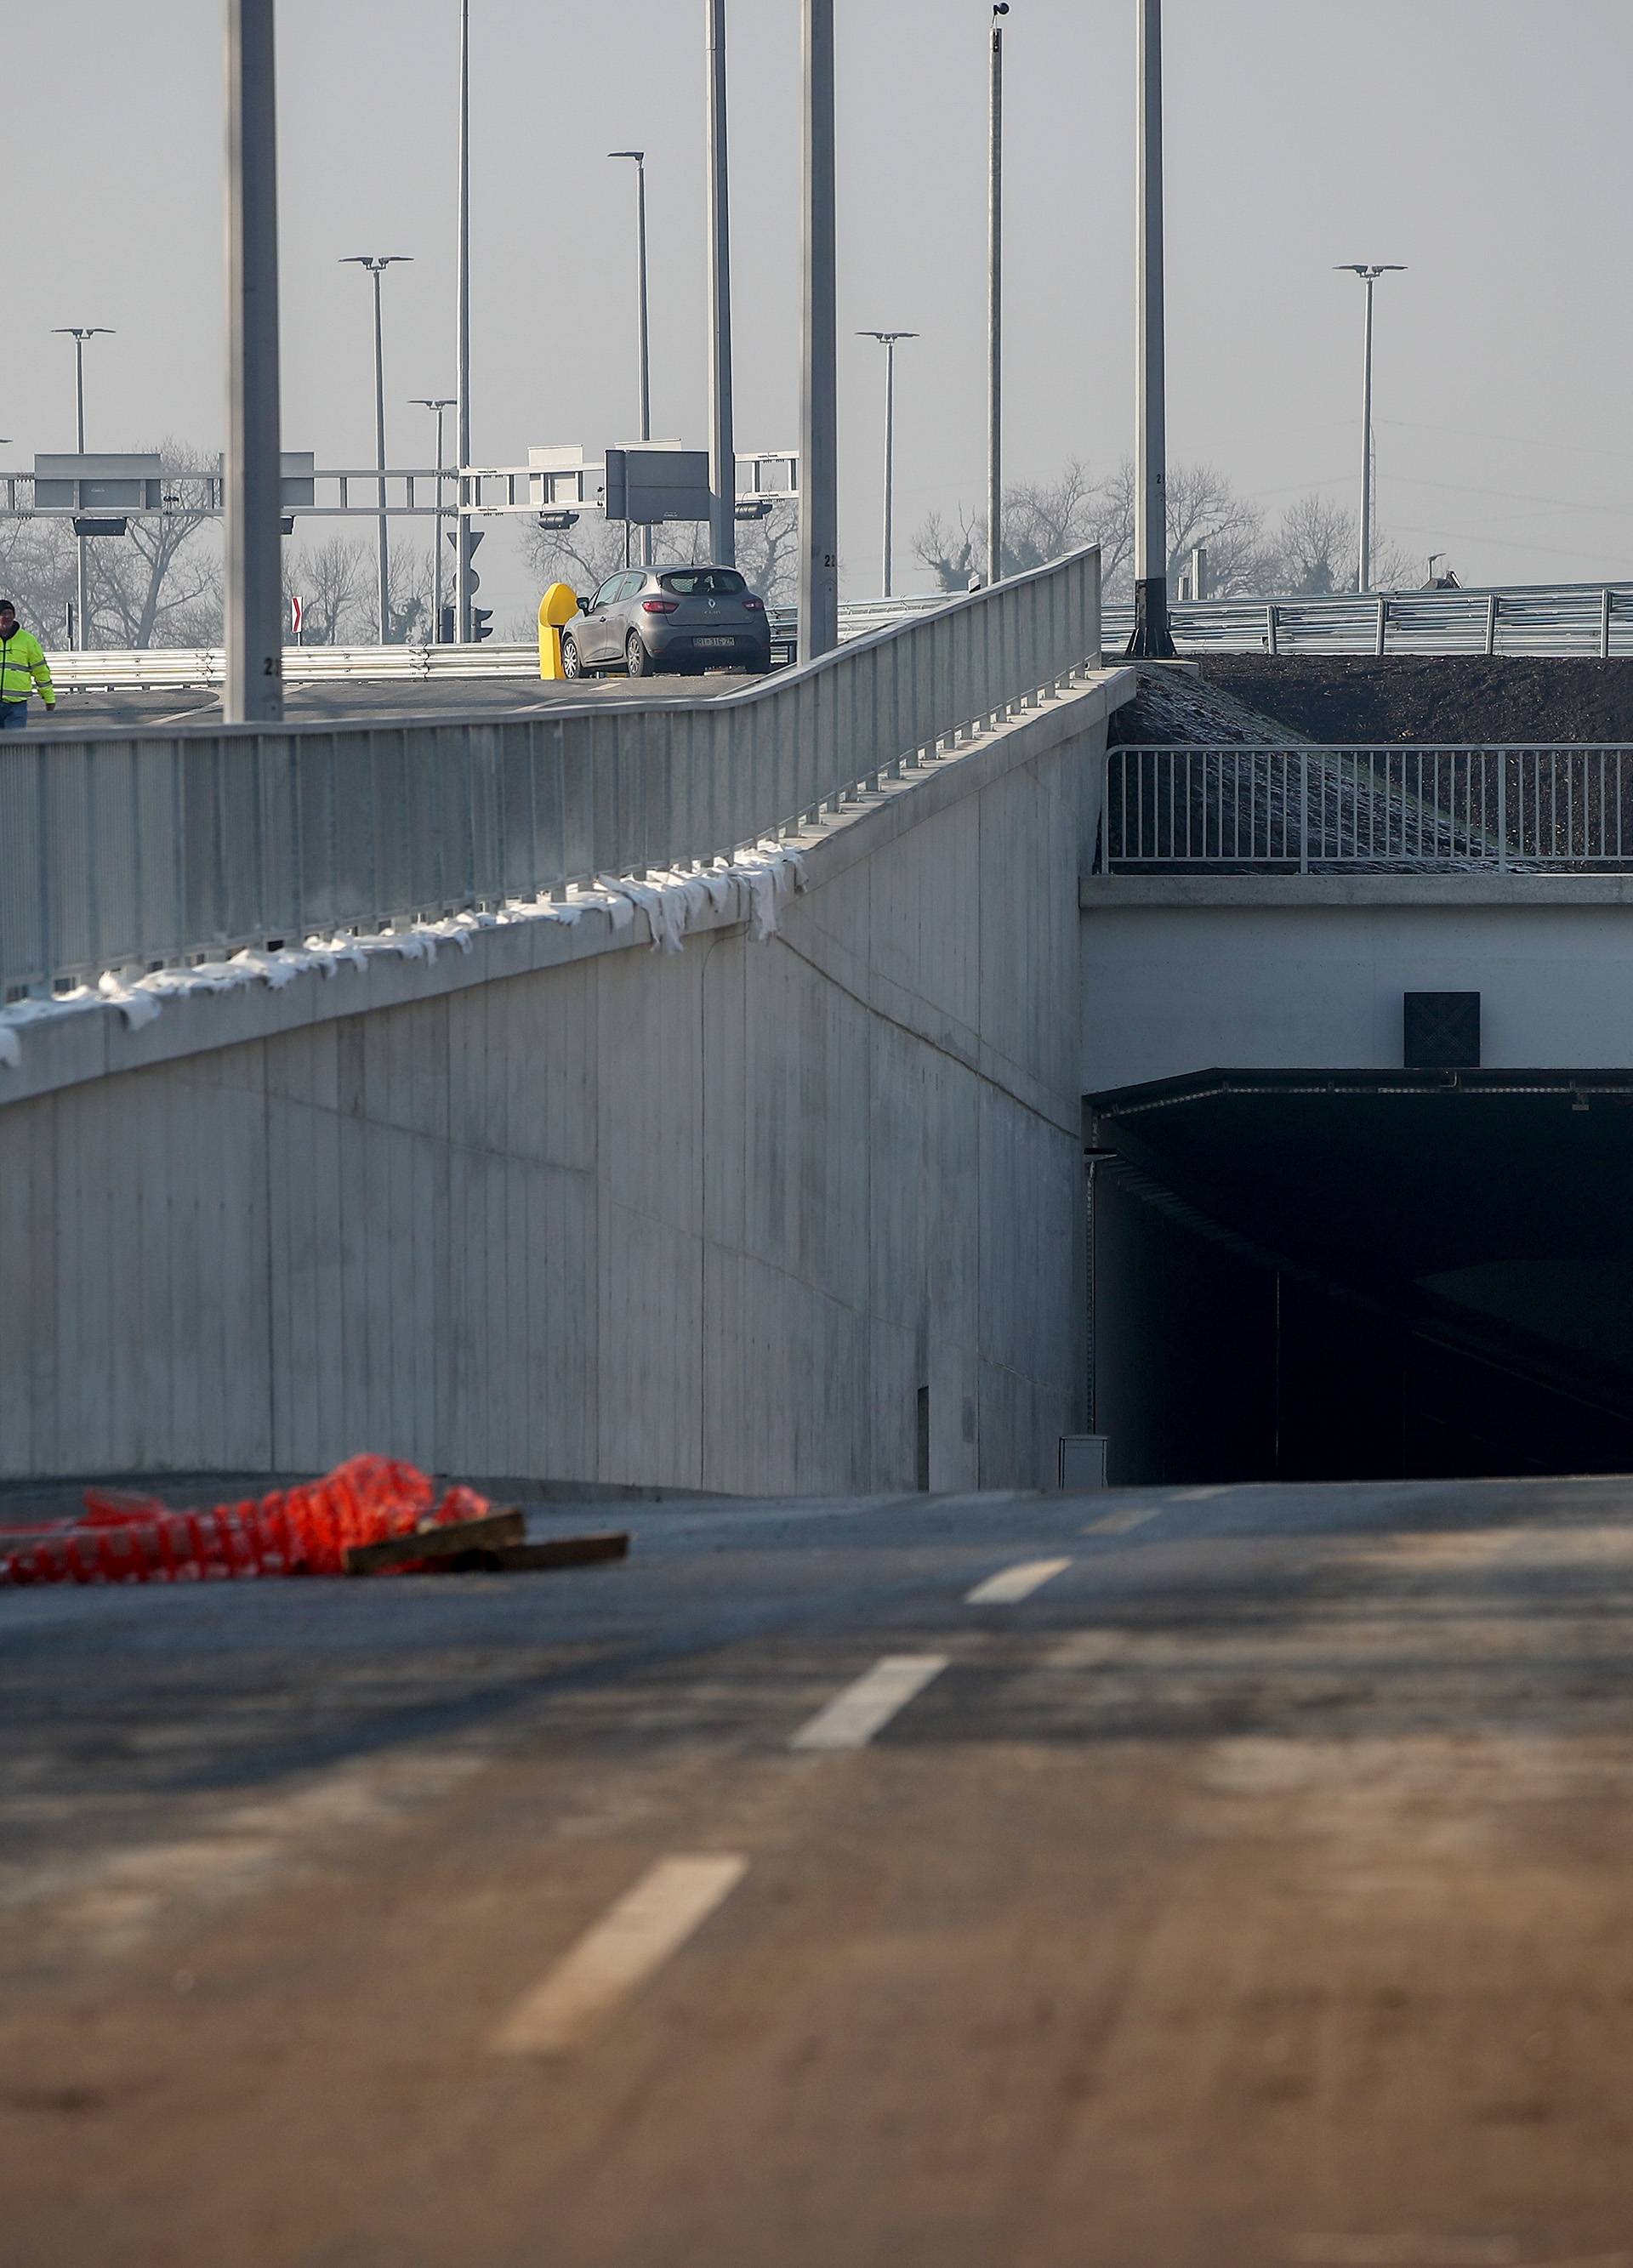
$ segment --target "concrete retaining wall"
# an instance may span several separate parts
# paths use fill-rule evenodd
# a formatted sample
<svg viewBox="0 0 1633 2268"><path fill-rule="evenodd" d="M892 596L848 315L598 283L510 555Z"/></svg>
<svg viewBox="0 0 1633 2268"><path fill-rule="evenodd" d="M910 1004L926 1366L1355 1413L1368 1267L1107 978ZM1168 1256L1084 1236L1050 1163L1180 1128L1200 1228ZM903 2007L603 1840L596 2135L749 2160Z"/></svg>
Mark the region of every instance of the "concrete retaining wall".
<svg viewBox="0 0 1633 2268"><path fill-rule="evenodd" d="M1623 1068L1633 1064L1633 876L1447 875L1185 879L1095 878L1083 882L1083 1091L1091 1094L1213 1068L1394 1069L1403 1063L1403 994L1409 990L1475 990L1482 995L1482 1062L1491 1067Z"/></svg>
<svg viewBox="0 0 1633 2268"><path fill-rule="evenodd" d="M542 922L481 937L471 953L174 1005L139 1033L100 1010L29 1031L21 1069L0 1071L0 1474L320 1467L368 1447L440 1469L750 1491L913 1488L927 1390L931 1486L1034 1484L1052 1477L1056 1436L1083 1423L1083 1211L1078 1069L1078 878L1095 826L1106 716L1133 681L1111 673L806 840L809 887L768 945L725 923L661 956L589 915L572 932Z"/></svg>

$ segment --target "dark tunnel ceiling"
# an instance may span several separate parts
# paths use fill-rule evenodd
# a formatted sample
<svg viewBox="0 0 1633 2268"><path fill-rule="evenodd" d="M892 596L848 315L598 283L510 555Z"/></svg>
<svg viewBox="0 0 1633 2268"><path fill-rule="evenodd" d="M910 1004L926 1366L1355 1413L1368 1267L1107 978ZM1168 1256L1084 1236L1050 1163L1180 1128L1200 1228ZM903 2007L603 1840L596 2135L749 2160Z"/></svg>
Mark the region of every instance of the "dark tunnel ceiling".
<svg viewBox="0 0 1633 2268"><path fill-rule="evenodd" d="M1633 1071L1459 1072L1454 1087L1440 1074L1216 1071L1089 1099L1096 1140L1119 1152L1213 1220L1280 1258L1356 1285L1389 1285L1496 1261L1633 1261Z"/></svg>

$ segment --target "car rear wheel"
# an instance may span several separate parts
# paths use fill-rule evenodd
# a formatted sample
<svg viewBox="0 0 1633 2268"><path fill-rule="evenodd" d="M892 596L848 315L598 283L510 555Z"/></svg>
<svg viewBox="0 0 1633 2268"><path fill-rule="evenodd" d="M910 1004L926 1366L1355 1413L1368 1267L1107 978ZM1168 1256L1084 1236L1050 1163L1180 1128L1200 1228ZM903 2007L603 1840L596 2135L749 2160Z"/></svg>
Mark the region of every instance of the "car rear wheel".
<svg viewBox="0 0 1633 2268"><path fill-rule="evenodd" d="M571 636L564 636L562 642L562 661L564 676L569 680L578 680L584 674L583 666L575 640Z"/></svg>
<svg viewBox="0 0 1633 2268"><path fill-rule="evenodd" d="M632 678L640 678L654 674L654 661L638 631L631 630L626 642L625 653L627 673Z"/></svg>

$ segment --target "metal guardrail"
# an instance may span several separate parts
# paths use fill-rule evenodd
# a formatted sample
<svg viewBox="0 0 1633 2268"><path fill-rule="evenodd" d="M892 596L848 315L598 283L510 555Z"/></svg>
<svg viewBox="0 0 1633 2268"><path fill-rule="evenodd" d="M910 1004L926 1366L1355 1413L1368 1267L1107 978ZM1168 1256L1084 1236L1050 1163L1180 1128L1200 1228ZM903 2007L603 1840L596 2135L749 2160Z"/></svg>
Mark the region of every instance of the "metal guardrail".
<svg viewBox="0 0 1633 2268"><path fill-rule="evenodd" d="M314 645L284 648L284 683L314 684L342 681L395 682L494 676L539 679L537 644L489 644L472 645L417 645L355 647ZM219 687L225 681L225 658L220 649L152 648L130 651L67 652L48 657L55 686L64 691L199 690Z"/></svg>
<svg viewBox="0 0 1633 2268"><path fill-rule="evenodd" d="M1519 585L1499 589L1430 590L1301 599L1232 599L1172 603L1169 615L1176 647L1181 655L1223 652L1432 654L1473 653L1547 656L1633 656L1633 582L1610 585ZM1105 609L1105 633L1108 653L1123 651L1133 626L1132 608L1121 604Z"/></svg>
<svg viewBox="0 0 1633 2268"><path fill-rule="evenodd" d="M94 980L100 973L215 958L248 946L366 931L559 895L576 881L705 864L783 831L887 773L932 762L984 723L1047 697L1099 659L1098 552L1091 549L876 633L729 696L688 703L562 703L528 715L254 727L0 740L0 998Z"/></svg>
<svg viewBox="0 0 1633 2268"><path fill-rule="evenodd" d="M1633 868L1633 746L1252 747L1125 747L1108 750L1103 837L1103 865L1112 873L1615 870Z"/></svg>
<svg viewBox="0 0 1633 2268"><path fill-rule="evenodd" d="M320 684L336 681L398 682L462 678L539 678L537 644L487 642L473 645L293 646L284 648L284 680L286 684ZM58 652L48 657L57 688L69 691L193 690L214 688L225 681L225 656L219 648L159 648ZM842 644L946 605L950 594L937 593L922 598L851 603L839 608L839 633ZM793 663L797 644L797 609L791 605L768 608L774 663Z"/></svg>

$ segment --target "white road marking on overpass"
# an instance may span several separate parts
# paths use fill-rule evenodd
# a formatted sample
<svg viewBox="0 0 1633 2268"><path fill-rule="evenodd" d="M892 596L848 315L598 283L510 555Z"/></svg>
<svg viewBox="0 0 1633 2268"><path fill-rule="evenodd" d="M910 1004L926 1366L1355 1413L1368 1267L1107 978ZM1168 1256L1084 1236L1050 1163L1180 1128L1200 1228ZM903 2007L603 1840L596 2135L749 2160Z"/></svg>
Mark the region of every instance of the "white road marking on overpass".
<svg viewBox="0 0 1633 2268"><path fill-rule="evenodd" d="M749 1862L739 1855L681 1855L660 1860L586 1933L536 1986L525 1994L491 2039L494 2052L511 2054L555 2054L573 2046L619 2002L639 1988L689 1940L745 1876Z"/></svg>
<svg viewBox="0 0 1633 2268"><path fill-rule="evenodd" d="M1178 1492L1169 1500L1174 1503L1195 1502L1209 1499L1230 1491L1231 1484L1216 1484L1188 1489Z"/></svg>
<svg viewBox="0 0 1633 2268"><path fill-rule="evenodd" d="M945 1655L885 1656L803 1726L791 1739L794 1749L823 1750L849 1749L862 1747L950 1665Z"/></svg>
<svg viewBox="0 0 1633 2268"><path fill-rule="evenodd" d="M1017 1603L1026 1599L1071 1565L1070 1558L1056 1558L1017 1564L984 1580L967 1594L965 1603L974 1605Z"/></svg>
<svg viewBox="0 0 1633 2268"><path fill-rule="evenodd" d="M1086 1536L1122 1535L1154 1519L1167 1507L1164 1503L1146 1507L1126 1509L1105 1516L1086 1527L1083 1532Z"/></svg>

